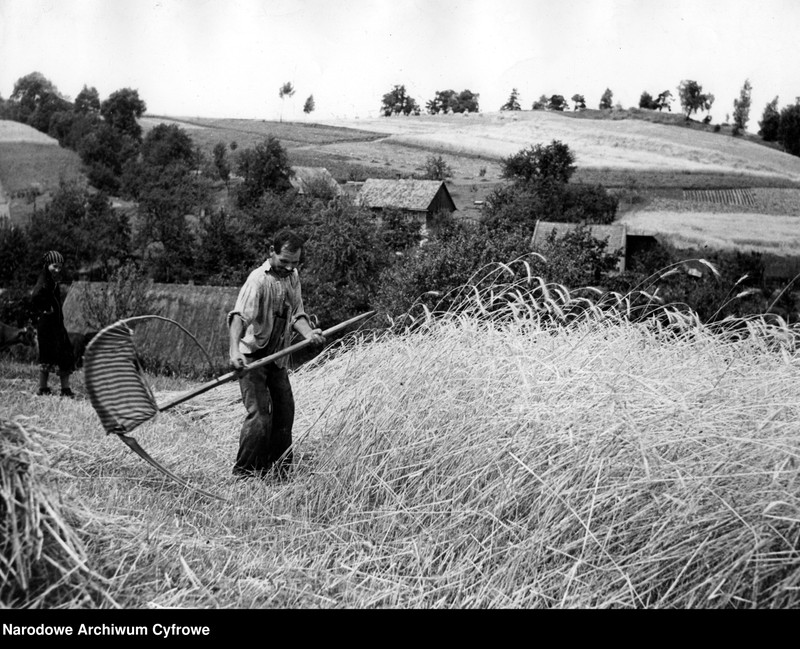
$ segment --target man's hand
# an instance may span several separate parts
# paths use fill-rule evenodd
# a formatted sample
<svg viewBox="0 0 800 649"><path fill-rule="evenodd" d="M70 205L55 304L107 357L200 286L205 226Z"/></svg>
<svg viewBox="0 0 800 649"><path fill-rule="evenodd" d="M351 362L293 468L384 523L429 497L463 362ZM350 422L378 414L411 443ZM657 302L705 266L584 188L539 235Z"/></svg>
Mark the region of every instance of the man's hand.
<svg viewBox="0 0 800 649"><path fill-rule="evenodd" d="M305 335L306 340L312 341L312 344L319 345L323 345L326 343L326 339L322 334L322 329L317 328L309 331Z"/></svg>
<svg viewBox="0 0 800 649"><path fill-rule="evenodd" d="M229 354L229 359L230 365L235 371L239 371L243 369L246 364L246 360L243 354L237 350L236 352L231 351Z"/></svg>

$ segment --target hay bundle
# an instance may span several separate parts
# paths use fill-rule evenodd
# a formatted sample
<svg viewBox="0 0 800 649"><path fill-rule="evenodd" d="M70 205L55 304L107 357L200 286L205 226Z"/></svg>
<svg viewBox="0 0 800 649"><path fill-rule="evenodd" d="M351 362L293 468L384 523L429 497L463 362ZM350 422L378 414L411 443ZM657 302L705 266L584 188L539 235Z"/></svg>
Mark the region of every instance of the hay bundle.
<svg viewBox="0 0 800 649"><path fill-rule="evenodd" d="M34 438L34 432L43 433L35 429L27 430L19 420L11 421L0 418L0 520L2 527L0 534L0 601L4 605L14 607L92 606L100 591L97 586L99 579L88 567L83 546L73 526L78 521L75 512L55 501L42 480L48 470L43 461L43 448L39 440Z"/></svg>

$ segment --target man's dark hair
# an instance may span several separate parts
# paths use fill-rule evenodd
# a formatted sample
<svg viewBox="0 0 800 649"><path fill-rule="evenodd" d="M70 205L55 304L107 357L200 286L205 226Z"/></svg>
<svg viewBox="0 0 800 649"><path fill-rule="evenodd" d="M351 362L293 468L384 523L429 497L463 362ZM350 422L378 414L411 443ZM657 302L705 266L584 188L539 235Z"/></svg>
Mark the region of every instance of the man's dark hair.
<svg viewBox="0 0 800 649"><path fill-rule="evenodd" d="M304 239L287 228L278 232L273 239L273 246L276 253L279 254L285 250L289 252L303 251Z"/></svg>

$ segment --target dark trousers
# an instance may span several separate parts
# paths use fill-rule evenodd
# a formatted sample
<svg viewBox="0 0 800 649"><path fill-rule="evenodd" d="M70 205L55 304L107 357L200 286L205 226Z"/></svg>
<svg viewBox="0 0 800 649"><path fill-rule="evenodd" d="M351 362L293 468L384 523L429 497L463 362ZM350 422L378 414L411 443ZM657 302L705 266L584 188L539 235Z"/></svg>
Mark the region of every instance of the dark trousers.
<svg viewBox="0 0 800 649"><path fill-rule="evenodd" d="M239 380L243 402L247 413L240 434L238 455L233 469L234 475L255 474L263 474L276 468L279 476L286 476L291 466L293 452L289 451L277 467L276 462L291 446L295 406L287 369L277 367L273 362L263 366L244 373ZM248 363L255 359L248 358Z"/></svg>

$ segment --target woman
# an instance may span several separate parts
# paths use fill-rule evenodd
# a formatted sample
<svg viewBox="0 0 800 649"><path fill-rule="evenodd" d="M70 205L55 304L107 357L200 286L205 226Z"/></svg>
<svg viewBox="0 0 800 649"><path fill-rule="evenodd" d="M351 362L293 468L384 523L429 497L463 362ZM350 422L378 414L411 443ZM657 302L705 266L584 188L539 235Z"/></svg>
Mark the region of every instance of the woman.
<svg viewBox="0 0 800 649"><path fill-rule="evenodd" d="M74 361L71 343L63 321L62 301L59 281L61 277L64 261L63 257L58 251L48 251L43 258L43 267L32 293L32 305L39 314L37 329L40 368L38 395L51 395L48 383L50 373L57 370L60 378L61 386L61 395L67 397L75 397L70 387L70 376L74 369Z"/></svg>

